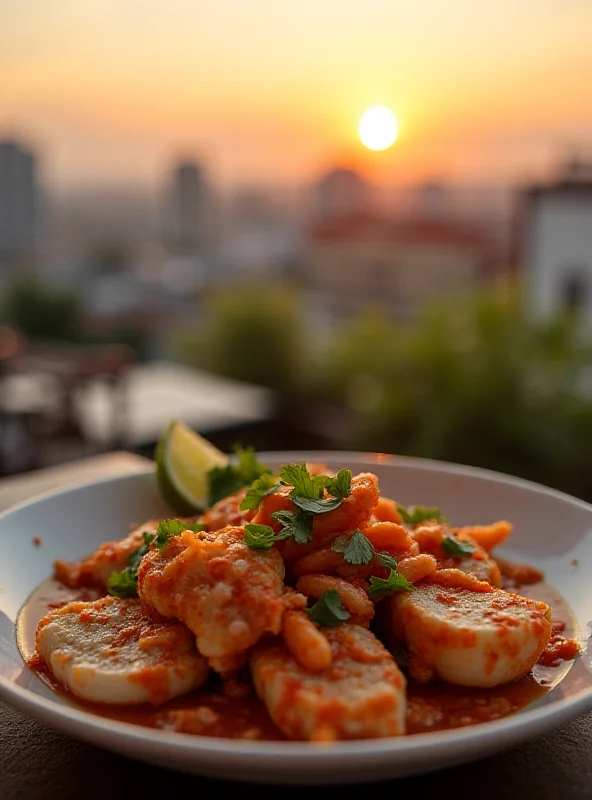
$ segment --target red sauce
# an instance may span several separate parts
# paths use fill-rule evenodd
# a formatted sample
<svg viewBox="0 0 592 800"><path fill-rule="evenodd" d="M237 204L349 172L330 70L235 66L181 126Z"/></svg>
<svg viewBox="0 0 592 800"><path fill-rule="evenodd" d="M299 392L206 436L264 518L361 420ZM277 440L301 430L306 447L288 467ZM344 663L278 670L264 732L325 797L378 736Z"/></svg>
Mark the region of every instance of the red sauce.
<svg viewBox="0 0 592 800"><path fill-rule="evenodd" d="M52 580L48 580L37 589L20 611L18 625L18 639L21 652L29 665L42 679L72 704L99 716L148 727L214 737L268 740L282 740L286 738L273 723L264 705L256 698L248 677L243 681L224 685L215 677L202 689L156 707L146 705L119 707L83 702L63 689L35 655L35 632L40 618L51 608L57 608L74 599L92 600L98 595L91 590L72 590ZM548 646L530 674L518 681L491 689L474 689L436 682L423 684L408 678L407 697L407 734L413 734L469 726L505 717L522 709L542 696L560 682L571 666L571 661L578 653L578 643L571 638L575 632L570 610L563 599L543 583L533 583L526 586L512 587L512 591L546 602L551 606L556 620Z"/></svg>

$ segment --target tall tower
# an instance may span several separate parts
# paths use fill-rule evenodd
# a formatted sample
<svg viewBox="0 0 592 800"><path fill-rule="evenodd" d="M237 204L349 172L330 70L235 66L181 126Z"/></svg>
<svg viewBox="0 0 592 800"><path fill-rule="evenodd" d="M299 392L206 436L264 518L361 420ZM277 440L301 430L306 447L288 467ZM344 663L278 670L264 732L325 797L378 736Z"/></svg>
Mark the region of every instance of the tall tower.
<svg viewBox="0 0 592 800"><path fill-rule="evenodd" d="M35 245L39 226L39 194L36 159L32 152L15 141L3 139L0 143L0 252L9 253L16 253L28 250Z"/></svg>
<svg viewBox="0 0 592 800"><path fill-rule="evenodd" d="M194 161L184 161L179 163L173 172L171 198L171 227L170 232L175 243L184 248L196 248L203 244L206 212L206 197L204 176L201 169Z"/></svg>

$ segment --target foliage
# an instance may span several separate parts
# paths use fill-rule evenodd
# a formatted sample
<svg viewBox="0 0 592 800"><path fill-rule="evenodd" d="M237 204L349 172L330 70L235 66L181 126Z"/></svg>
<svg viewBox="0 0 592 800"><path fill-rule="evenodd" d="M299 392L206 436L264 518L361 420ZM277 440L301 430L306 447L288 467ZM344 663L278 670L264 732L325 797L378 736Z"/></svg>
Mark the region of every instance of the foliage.
<svg viewBox="0 0 592 800"><path fill-rule="evenodd" d="M298 387L303 371L305 356L304 333L297 294L289 288L264 285L246 285L212 292L206 299L207 315L201 330L188 329L178 342L178 352L182 359L196 366L234 378L282 390Z"/></svg>
<svg viewBox="0 0 592 800"><path fill-rule="evenodd" d="M21 278L15 280L7 289L2 305L2 318L5 323L12 325L27 337L72 341L78 341L81 334L81 316L79 304L75 294L65 291L51 291L45 288L38 282L30 278Z"/></svg>
<svg viewBox="0 0 592 800"><path fill-rule="evenodd" d="M519 297L490 294L430 307L412 329L406 329L374 313L363 315L341 332L328 351L322 370L321 392L334 399L344 398L354 412L351 436L341 446L410 454L488 467L546 483L583 496L592 497L592 396L590 388L592 349L580 337L573 319L559 317L541 326L525 321Z"/></svg>
<svg viewBox="0 0 592 800"><path fill-rule="evenodd" d="M87 329L79 300L74 292L46 288L39 281L29 277L16 279L9 285L2 298L0 309L0 321L15 328L24 336L30 339L79 344L104 345L116 343L125 344L132 348L137 358L141 361L146 355L146 336L142 331L129 327L124 327L104 333L96 333Z"/></svg>

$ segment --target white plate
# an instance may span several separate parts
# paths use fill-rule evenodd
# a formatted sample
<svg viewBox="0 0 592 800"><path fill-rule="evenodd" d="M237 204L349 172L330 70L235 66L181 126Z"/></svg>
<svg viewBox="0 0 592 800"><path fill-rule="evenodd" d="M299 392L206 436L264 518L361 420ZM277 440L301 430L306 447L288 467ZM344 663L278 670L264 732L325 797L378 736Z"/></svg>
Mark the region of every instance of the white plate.
<svg viewBox="0 0 592 800"><path fill-rule="evenodd" d="M0 515L0 697L28 714L89 742L136 758L203 775L266 782L315 783L342 783L391 778L423 772L481 757L556 727L592 708L592 593L589 586L592 573L592 506L568 496L537 485L487 471L425 460L369 454L291 452L259 455L271 467L287 462L322 460L334 468L349 467L355 472L367 470L377 473L383 494L404 503L439 506L454 525L509 519L516 528L504 555L543 569L549 583L567 599L578 621L583 653L558 687L522 712L494 722L448 731L398 738L349 742L323 746L293 742L256 742L214 739L154 730L100 718L72 706L42 683L24 664L15 641L15 622L20 607L32 590L50 574L54 558L78 558L95 549L102 541L122 536L130 523L171 512L160 499L151 470L48 495ZM42 538L42 546L34 547L33 536Z"/></svg>

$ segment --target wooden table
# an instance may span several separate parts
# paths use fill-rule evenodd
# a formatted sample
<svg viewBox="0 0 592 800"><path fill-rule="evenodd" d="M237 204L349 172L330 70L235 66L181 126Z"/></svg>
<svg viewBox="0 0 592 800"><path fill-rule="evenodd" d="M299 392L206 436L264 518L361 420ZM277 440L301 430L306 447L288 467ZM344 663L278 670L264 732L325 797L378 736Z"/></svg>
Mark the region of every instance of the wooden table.
<svg viewBox="0 0 592 800"><path fill-rule="evenodd" d="M316 795L326 800L342 800L354 795L411 800L421 797L469 800L592 800L592 714L587 715L549 734L501 754L447 770L392 782L352 787L257 787L229 783L172 772L128 759L75 740L0 703L0 800L32 799L39 800L87 800L98 798L105 800L163 797L185 798L190 797L206 798L224 792L241 800L245 795L263 800ZM132 472L147 461L128 453L114 453L65 466L0 481L0 509L45 491L106 476Z"/></svg>

